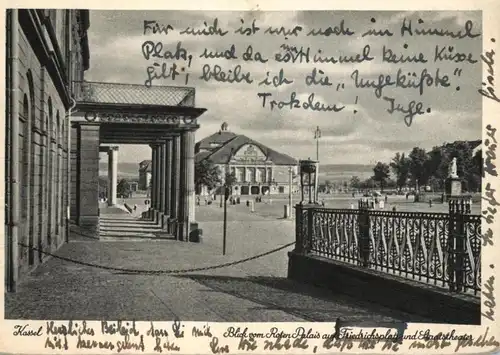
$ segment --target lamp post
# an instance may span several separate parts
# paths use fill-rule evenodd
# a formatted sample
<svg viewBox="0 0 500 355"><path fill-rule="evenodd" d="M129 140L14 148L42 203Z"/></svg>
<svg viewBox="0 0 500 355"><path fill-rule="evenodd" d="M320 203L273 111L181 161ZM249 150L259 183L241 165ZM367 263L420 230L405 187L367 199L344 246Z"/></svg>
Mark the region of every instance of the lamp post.
<svg viewBox="0 0 500 355"><path fill-rule="evenodd" d="M289 219L292 218L292 176L293 170L291 166L289 168L289 206L289 210L288 217Z"/></svg>
<svg viewBox="0 0 500 355"><path fill-rule="evenodd" d="M317 126L315 133L314 139L316 140L316 161L320 162L319 161L319 140L321 137L321 132L319 126Z"/></svg>
<svg viewBox="0 0 500 355"><path fill-rule="evenodd" d="M224 197L224 204L223 227L223 255L227 254L226 253L226 245L227 225L227 201L229 197L230 193L229 189L232 189L232 183L228 185L229 172L230 170L229 165L233 154L233 150L232 148L227 162L226 164L223 189Z"/></svg>
<svg viewBox="0 0 500 355"><path fill-rule="evenodd" d="M317 162L307 159L309 160L302 160L298 163L300 163L301 189L301 193L302 197L301 200L301 204L304 204L305 202L304 198L305 192L308 192L309 198L308 204L317 204L317 193L316 195L317 187Z"/></svg>

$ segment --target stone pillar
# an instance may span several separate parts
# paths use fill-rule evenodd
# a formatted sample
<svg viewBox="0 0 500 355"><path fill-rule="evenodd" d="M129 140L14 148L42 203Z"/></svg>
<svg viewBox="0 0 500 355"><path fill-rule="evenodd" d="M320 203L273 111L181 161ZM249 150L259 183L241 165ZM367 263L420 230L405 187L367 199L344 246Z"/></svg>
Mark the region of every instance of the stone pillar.
<svg viewBox="0 0 500 355"><path fill-rule="evenodd" d="M159 156L159 175L160 197L159 202L160 204L159 209L162 213L163 215L165 212L165 193L166 189L165 182L166 184L165 175L165 163L166 147L166 143L162 143L159 148L160 153Z"/></svg>
<svg viewBox="0 0 500 355"><path fill-rule="evenodd" d="M155 167L155 179L156 183L155 192L155 220L158 221L160 217L161 209L161 163L160 165L161 159L161 146L160 144L156 144L155 149L156 151L155 156L155 160L153 163Z"/></svg>
<svg viewBox="0 0 500 355"><path fill-rule="evenodd" d="M165 169L165 195L164 193L165 206L163 228L168 228L168 219L171 214L171 200L172 170L171 162L172 150L172 139L168 139L165 145L164 163Z"/></svg>
<svg viewBox="0 0 500 355"><path fill-rule="evenodd" d="M150 209L151 213L150 217L154 218L154 212L156 201L155 202L156 196L155 191L156 185L155 176L156 178L155 172L156 166L155 168L156 149L154 144L150 145L150 146L152 150L151 169L151 179L150 200Z"/></svg>
<svg viewBox="0 0 500 355"><path fill-rule="evenodd" d="M190 241L189 235L192 230L197 229L197 225L192 225L194 221L195 195L194 182L194 132L188 132L182 132L180 145L181 147L181 157L180 161L181 165L180 174L180 188L179 211L179 225L178 234L181 239L185 241Z"/></svg>
<svg viewBox="0 0 500 355"><path fill-rule="evenodd" d="M170 201L169 233L174 234L177 240L179 236L177 233L177 226L179 198L179 190L180 150L179 148L180 140L178 136L172 138L172 152L170 161L171 163L171 182L170 191L171 195Z"/></svg>
<svg viewBox="0 0 500 355"><path fill-rule="evenodd" d="M108 147L108 206L115 206L117 203L117 187L118 181L117 182L118 159L118 146Z"/></svg>
<svg viewBox="0 0 500 355"><path fill-rule="evenodd" d="M98 196L99 176L99 124L80 124L79 127L79 183L77 203L78 203L78 224L94 231L98 233L99 215Z"/></svg>

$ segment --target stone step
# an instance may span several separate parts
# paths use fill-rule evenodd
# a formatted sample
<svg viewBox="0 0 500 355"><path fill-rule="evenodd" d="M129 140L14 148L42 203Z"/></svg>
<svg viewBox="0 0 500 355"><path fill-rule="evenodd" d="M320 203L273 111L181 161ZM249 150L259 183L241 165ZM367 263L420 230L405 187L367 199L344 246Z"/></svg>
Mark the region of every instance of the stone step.
<svg viewBox="0 0 500 355"><path fill-rule="evenodd" d="M164 233L160 234L148 233L135 233L131 234L123 233L115 234L117 233L104 233L100 232L99 240L104 241L152 241L171 240L175 238L168 234Z"/></svg>

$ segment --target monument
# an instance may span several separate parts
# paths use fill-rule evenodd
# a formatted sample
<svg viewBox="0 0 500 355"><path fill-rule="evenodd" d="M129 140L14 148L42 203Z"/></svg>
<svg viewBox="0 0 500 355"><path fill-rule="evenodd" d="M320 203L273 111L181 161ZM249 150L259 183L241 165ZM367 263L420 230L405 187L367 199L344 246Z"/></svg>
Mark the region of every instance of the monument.
<svg viewBox="0 0 500 355"><path fill-rule="evenodd" d="M455 156L450 163L448 176L446 186L446 196L447 200L454 197L458 197L462 195L462 180L458 177L457 168L457 159Z"/></svg>

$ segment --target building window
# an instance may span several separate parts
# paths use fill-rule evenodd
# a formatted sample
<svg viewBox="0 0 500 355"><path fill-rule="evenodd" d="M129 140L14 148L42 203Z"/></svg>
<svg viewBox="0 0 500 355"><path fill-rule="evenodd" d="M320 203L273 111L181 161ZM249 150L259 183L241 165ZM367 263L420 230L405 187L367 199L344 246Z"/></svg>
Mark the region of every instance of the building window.
<svg viewBox="0 0 500 355"><path fill-rule="evenodd" d="M54 139L54 122L52 102L51 98L49 96L48 103L49 118L48 137L47 145L48 153L48 162L47 166L48 174L48 178L47 183L48 187L47 191L48 199L48 207L47 205L48 213L48 223L47 244L51 246L52 227L53 205L53 183L54 175L53 177L54 165L54 148L52 140Z"/></svg>

